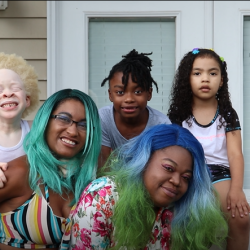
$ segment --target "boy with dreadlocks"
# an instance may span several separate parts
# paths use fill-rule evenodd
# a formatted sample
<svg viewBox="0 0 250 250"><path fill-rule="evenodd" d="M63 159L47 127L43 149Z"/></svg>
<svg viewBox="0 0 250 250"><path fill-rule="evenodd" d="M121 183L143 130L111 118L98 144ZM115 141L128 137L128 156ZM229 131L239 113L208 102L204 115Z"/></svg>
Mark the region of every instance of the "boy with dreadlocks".
<svg viewBox="0 0 250 250"><path fill-rule="evenodd" d="M146 105L151 100L152 94L152 83L154 84L158 93L158 87L151 75L152 60L147 55L153 54L138 53L134 48L118 63L113 66L108 77L104 79L101 85L102 87L109 79L109 98L113 105L102 107L99 111L102 129L102 147L99 159L99 167L103 166L111 152L111 151L124 144L129 140L141 134L145 129L158 124L169 124L171 123L167 116L160 112Z"/></svg>

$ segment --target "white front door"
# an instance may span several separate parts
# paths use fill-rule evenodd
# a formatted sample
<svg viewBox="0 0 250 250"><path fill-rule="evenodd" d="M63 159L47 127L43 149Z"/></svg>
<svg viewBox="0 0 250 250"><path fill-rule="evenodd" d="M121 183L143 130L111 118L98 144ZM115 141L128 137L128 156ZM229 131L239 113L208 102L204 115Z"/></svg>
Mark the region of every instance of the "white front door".
<svg viewBox="0 0 250 250"><path fill-rule="evenodd" d="M48 96L60 89L67 88L76 88L88 93L89 89L88 82L89 82L88 37L89 22L90 18L96 17L100 18L113 17L171 17L175 18L175 35L176 33L175 57L176 67L184 53L185 53L196 47L202 47L209 48L213 47L213 1L48 1L48 76L48 85L47 90ZM137 51L141 52L139 47ZM100 91L103 91L100 86Z"/></svg>

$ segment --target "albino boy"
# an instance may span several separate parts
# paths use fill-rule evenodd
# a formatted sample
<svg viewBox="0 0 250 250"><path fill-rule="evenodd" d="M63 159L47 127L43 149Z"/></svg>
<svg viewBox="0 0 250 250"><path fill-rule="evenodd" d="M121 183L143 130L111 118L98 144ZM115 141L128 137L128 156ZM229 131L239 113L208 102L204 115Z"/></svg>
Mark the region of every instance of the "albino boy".
<svg viewBox="0 0 250 250"><path fill-rule="evenodd" d="M25 135L29 132L32 122L21 119L26 116L38 106L39 100L38 92L39 94L37 79L37 75L32 66L30 65L21 57L11 54L0 53L0 162L5 163L25 154L22 146ZM2 181L6 180L0 169L0 187L3 186ZM7 164L1 164L4 170Z"/></svg>

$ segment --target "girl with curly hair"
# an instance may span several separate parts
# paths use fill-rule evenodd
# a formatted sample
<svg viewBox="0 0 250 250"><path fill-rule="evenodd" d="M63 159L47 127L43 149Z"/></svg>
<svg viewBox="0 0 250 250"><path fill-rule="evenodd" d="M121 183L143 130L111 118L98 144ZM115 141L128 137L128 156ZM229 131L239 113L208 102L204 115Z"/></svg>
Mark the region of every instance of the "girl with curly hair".
<svg viewBox="0 0 250 250"><path fill-rule="evenodd" d="M224 59L217 54L211 49L194 48L193 50L184 55L177 70L173 83L171 94L170 107L168 111L168 115L172 123L181 125L189 130L199 140L203 147L205 154L207 165L210 170L213 184L219 195L221 204L221 208L228 222L229 228L229 234L227 240L227 250L234 250L236 249L247 250L249 241L249 216L250 208L243 191L244 160L242 152L241 129L238 117L236 112L233 108L231 102L228 87L228 82L227 65Z"/></svg>
<svg viewBox="0 0 250 250"><path fill-rule="evenodd" d="M204 152L199 142L188 130L176 125L161 124L154 126L140 134L136 139L131 140L120 148L113 151L108 161L99 174L99 178L90 183L85 189L81 196L75 209L72 213L73 227L71 234L71 249L77 250L84 249L110 249L179 250L208 250L210 243L219 244L227 234L227 224L220 210L218 198L214 195L214 189L211 182L208 170L205 166ZM218 232L222 233L222 238L217 237Z"/></svg>

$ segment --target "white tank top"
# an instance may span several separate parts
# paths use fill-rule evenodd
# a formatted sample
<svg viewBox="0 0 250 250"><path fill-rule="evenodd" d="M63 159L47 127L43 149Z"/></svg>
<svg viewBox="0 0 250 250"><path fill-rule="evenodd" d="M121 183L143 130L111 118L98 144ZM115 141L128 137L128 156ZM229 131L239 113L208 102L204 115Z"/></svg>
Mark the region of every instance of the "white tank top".
<svg viewBox="0 0 250 250"><path fill-rule="evenodd" d="M0 146L0 162L8 162L25 154L23 147L23 141L26 135L30 130L28 122L25 120L21 120L21 124L22 134L21 138L18 144L12 147L4 147Z"/></svg>

